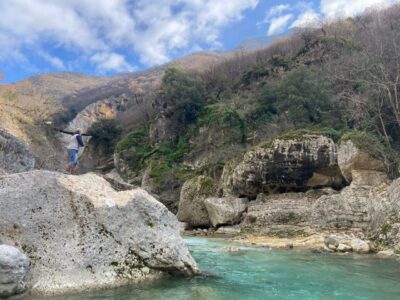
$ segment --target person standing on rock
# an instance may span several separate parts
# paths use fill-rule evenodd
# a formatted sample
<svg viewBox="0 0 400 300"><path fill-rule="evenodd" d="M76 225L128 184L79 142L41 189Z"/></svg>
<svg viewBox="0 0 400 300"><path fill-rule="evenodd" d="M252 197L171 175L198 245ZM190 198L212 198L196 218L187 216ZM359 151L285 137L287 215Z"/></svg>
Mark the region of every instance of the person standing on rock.
<svg viewBox="0 0 400 300"><path fill-rule="evenodd" d="M81 130L77 130L73 132L66 131L59 129L60 132L67 134L72 135L72 136L67 146L67 150L69 155L70 161L67 166L67 171L72 174L74 173L76 168L78 164L78 155L79 149L80 147L84 147L84 145L80 131Z"/></svg>

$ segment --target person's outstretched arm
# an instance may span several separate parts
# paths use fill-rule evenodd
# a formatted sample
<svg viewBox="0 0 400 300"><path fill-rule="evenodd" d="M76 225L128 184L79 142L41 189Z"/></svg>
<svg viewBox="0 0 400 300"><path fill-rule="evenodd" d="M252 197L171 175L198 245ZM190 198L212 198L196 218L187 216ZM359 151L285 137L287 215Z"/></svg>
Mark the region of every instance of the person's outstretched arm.
<svg viewBox="0 0 400 300"><path fill-rule="evenodd" d="M74 135L76 133L74 132L67 131L60 129L56 128L54 128L60 132L71 135Z"/></svg>
<svg viewBox="0 0 400 300"><path fill-rule="evenodd" d="M77 135L76 138L78 143L80 147L84 147L84 142L83 144L82 136L81 135Z"/></svg>

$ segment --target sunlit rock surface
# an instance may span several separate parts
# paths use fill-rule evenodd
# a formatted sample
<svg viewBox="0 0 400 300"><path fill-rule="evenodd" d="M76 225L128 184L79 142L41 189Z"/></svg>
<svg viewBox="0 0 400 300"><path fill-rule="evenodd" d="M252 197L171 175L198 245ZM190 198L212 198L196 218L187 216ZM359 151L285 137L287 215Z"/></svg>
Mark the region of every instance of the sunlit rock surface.
<svg viewBox="0 0 400 300"><path fill-rule="evenodd" d="M92 173L79 176L74 176L45 171L33 171L0 177L0 242L20 247L31 260L30 285L34 293L49 294L76 291L82 291L123 285L158 278L168 273L192 275L198 271L196 265L179 234L179 224L175 216L143 189L116 192L105 179Z"/></svg>

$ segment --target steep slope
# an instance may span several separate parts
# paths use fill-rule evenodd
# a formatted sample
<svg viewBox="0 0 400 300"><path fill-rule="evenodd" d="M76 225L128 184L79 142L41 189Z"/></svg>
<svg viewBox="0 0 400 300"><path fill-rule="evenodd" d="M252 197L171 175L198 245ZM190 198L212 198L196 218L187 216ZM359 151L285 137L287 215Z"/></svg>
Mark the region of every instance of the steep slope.
<svg viewBox="0 0 400 300"><path fill-rule="evenodd" d="M151 104L146 97L158 86L165 70L170 66L178 66L186 70L203 69L218 61L224 61L226 54L211 53L196 53L159 67L144 71L117 75L113 77L95 77L77 73L66 72L41 74L13 84L5 85L0 85L0 115L1 127L28 144L37 158L37 167L53 170L63 170L66 160L63 147L58 137L45 123L54 119L59 126L67 126L78 114L78 119L71 123L70 128L80 124L78 113L93 103L97 102L101 105L108 102L112 99L123 99L124 103L116 103L119 108L145 111L143 115L147 116L151 110ZM84 129L89 128L91 123L104 116L96 113L90 113L90 121Z"/></svg>

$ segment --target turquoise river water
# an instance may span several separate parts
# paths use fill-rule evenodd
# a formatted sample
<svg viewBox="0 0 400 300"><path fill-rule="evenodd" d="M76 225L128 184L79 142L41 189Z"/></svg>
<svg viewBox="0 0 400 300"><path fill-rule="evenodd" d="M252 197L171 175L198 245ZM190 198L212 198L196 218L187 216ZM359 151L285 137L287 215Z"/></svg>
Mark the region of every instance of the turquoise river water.
<svg viewBox="0 0 400 300"><path fill-rule="evenodd" d="M169 299L180 300L202 300L283 299L367 299L390 300L400 299L400 263L393 260L385 260L367 256L340 256L302 251L269 250L265 248L245 247L226 242L222 240L198 238L187 238L186 242L201 269L214 275L194 278L176 278L149 285L100 292L91 294L50 298L57 300L126 300L130 299L159 300ZM227 251L227 247L240 247L241 251L236 253Z"/></svg>

